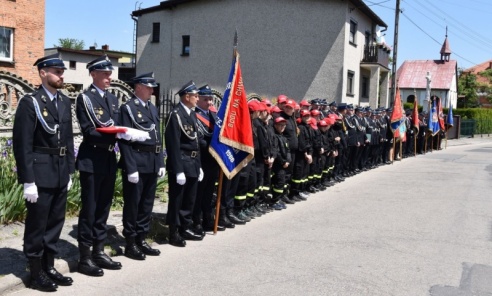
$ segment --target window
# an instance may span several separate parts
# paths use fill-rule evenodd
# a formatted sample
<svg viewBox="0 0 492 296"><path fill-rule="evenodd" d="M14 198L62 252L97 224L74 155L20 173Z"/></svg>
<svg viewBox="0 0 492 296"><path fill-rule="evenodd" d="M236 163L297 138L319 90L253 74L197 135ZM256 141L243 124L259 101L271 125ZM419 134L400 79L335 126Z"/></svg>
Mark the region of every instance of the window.
<svg viewBox="0 0 492 296"><path fill-rule="evenodd" d="M182 38L182 56L189 56L190 54L190 36L188 35L183 35Z"/></svg>
<svg viewBox="0 0 492 296"><path fill-rule="evenodd" d="M13 30L12 28L2 27L0 25L0 61L11 62L13 61Z"/></svg>
<svg viewBox="0 0 492 296"><path fill-rule="evenodd" d="M361 87L361 97L366 98L370 97L369 96L369 78L366 76L362 76Z"/></svg>
<svg viewBox="0 0 492 296"><path fill-rule="evenodd" d="M160 39L160 23L153 23L152 36L152 43L159 43Z"/></svg>
<svg viewBox="0 0 492 296"><path fill-rule="evenodd" d="M69 69L76 70L76 61L74 61L70 60L69 63Z"/></svg>
<svg viewBox="0 0 492 296"><path fill-rule="evenodd" d="M346 92L348 96L353 96L353 94L354 78L355 72L349 70L347 74L347 88Z"/></svg>
<svg viewBox="0 0 492 296"><path fill-rule="evenodd" d="M370 45L371 37L370 39L371 35L371 32L367 31L365 33L365 45L368 46Z"/></svg>
<svg viewBox="0 0 492 296"><path fill-rule="evenodd" d="M357 27L357 23L355 21L351 20L350 23L349 44L356 45L356 39Z"/></svg>

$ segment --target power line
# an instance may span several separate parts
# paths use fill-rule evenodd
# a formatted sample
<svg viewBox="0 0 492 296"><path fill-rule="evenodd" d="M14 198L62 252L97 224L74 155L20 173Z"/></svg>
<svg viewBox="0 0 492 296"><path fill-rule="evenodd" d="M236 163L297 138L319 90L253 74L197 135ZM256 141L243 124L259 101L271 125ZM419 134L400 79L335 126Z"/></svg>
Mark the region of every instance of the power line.
<svg viewBox="0 0 492 296"><path fill-rule="evenodd" d="M484 51L489 52L489 49L492 45L492 44L488 45L484 44L483 40L479 40L478 41L476 37L471 36L463 31L458 25L455 30L457 31L450 30L450 32L454 33L458 38L466 41L467 42L474 43L477 47L481 47ZM406 2L406 4L428 19L442 28L445 29L445 26L435 21L435 18L433 18L429 16L412 5L408 2ZM447 22L447 23L451 28L455 28L454 24L452 23Z"/></svg>
<svg viewBox="0 0 492 296"><path fill-rule="evenodd" d="M452 16L448 14L444 11L438 7L436 6L431 2L424 2L427 4L431 5L435 10L439 12L447 18L452 20L459 25L459 28L464 28L468 30L468 31L476 36L481 40L485 41L491 45L489 46L492 46L492 42L491 40L487 40L488 38L482 35L471 28L462 23L458 20L456 19ZM418 0L414 0L419 3L421 2Z"/></svg>
<svg viewBox="0 0 492 296"><path fill-rule="evenodd" d="M401 14L414 25L426 35L438 44L442 45L441 44L441 42L437 40L429 34L418 25L416 23L403 13ZM475 63L465 58L457 53L453 51L453 54L468 62L473 65L477 65L479 63Z"/></svg>

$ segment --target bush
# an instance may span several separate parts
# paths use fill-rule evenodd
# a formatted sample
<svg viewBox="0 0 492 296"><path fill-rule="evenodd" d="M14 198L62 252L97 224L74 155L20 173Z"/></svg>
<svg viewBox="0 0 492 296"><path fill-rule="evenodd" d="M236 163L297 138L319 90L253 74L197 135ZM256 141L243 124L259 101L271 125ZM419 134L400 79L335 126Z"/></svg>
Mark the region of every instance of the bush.
<svg viewBox="0 0 492 296"><path fill-rule="evenodd" d="M26 214L26 210L23 197L23 186L17 182L17 177L15 161L12 149L12 142L10 139L0 138L0 150L2 154L0 158L0 223L10 223L25 219Z"/></svg>

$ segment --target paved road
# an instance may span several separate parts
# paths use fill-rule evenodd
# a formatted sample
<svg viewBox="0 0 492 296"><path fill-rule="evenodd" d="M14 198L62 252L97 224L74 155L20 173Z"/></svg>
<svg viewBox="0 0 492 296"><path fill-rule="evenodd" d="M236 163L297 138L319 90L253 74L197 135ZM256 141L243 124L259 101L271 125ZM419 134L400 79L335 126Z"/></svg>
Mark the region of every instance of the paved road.
<svg viewBox="0 0 492 296"><path fill-rule="evenodd" d="M70 287L60 287L57 295L376 295L492 295L492 208L491 204L492 164L492 141L476 145L455 146L448 149L401 161L353 177L281 212L274 212L233 230L228 230L215 236L209 235L201 242L189 242L186 248L177 248L164 244L157 247L162 251L161 256L140 263L120 256L124 268L119 271L106 271L103 278L90 278L77 273L71 273L75 283ZM41 293L26 288L10 293L14 295L36 295Z"/></svg>

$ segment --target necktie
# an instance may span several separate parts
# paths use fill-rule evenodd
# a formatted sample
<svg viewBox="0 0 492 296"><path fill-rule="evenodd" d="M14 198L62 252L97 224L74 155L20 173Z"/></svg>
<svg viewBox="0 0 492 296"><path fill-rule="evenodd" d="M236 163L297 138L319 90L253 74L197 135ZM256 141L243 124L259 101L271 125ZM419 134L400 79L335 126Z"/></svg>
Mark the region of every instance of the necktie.
<svg viewBox="0 0 492 296"><path fill-rule="evenodd" d="M52 101L55 106L56 109L58 109L57 99L57 95L54 96Z"/></svg>

